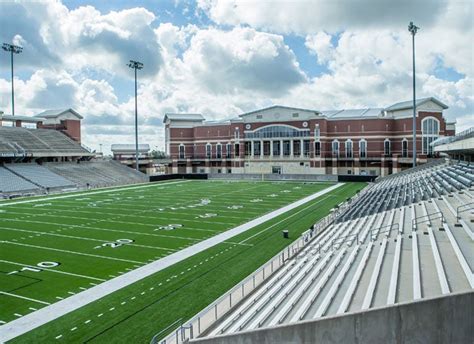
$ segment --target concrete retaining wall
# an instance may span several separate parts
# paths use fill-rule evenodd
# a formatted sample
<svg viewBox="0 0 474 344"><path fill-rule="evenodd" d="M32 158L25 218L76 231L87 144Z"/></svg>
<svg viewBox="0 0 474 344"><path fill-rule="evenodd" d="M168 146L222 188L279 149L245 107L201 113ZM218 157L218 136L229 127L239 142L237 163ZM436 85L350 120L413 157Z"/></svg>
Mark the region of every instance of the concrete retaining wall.
<svg viewBox="0 0 474 344"><path fill-rule="evenodd" d="M191 340L192 343L210 344L285 343L358 343L428 343L433 344L440 343L472 343L474 336L474 292L470 291L431 299L407 303L339 316L330 317L312 321L307 321L265 329L250 331L231 335Z"/></svg>
<svg viewBox="0 0 474 344"><path fill-rule="evenodd" d="M263 174L263 180L268 181L324 181L337 182L339 177L335 175L301 174ZM216 174L212 173L207 175L209 179L215 179L238 180L262 180L262 174Z"/></svg>

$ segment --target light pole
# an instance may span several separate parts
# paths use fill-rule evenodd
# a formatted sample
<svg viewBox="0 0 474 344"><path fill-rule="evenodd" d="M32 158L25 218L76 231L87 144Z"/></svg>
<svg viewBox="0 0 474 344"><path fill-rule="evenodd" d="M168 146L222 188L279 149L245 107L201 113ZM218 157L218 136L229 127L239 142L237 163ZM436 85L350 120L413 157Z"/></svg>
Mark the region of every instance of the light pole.
<svg viewBox="0 0 474 344"><path fill-rule="evenodd" d="M15 115L14 100L14 75L13 58L13 54L17 54L21 53L23 49L22 47L7 43L3 43L2 48L5 52L10 52L11 56L11 86L12 90L11 93L12 100L11 98L12 104L12 113L13 117Z"/></svg>
<svg viewBox="0 0 474 344"><path fill-rule="evenodd" d="M138 152L138 125L137 104L137 70L141 70L143 68L143 64L141 62L130 60L129 64L127 65L131 68L134 69L135 83L135 147L136 159L135 157L136 163L136 170L139 171Z"/></svg>
<svg viewBox="0 0 474 344"><path fill-rule="evenodd" d="M412 23L411 21L408 27L409 32L412 34L412 57L413 79L413 167L416 167L416 87L415 64L415 36L419 28Z"/></svg>

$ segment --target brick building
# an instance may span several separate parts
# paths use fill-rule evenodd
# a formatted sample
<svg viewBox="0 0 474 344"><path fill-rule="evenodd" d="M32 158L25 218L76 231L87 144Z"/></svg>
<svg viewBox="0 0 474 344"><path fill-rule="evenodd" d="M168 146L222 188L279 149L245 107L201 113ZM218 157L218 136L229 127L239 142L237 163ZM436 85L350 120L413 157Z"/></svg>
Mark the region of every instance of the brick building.
<svg viewBox="0 0 474 344"><path fill-rule="evenodd" d="M164 114L166 151L172 159L171 173L272 173L295 174L356 174L387 175L412 166L412 102L408 101L395 104L385 108L321 111L281 106L274 106L242 114L237 118L225 121L213 122L206 121L201 114ZM455 135L455 124L446 122L442 112L449 107L431 96L430 98L417 99L417 161L423 163L434 154L430 143L439 137Z"/></svg>

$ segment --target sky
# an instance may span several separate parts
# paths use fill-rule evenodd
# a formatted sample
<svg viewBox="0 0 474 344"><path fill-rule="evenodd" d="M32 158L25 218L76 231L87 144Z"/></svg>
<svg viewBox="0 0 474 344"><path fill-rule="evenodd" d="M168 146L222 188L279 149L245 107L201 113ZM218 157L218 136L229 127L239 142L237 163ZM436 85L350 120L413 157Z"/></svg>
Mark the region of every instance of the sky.
<svg viewBox="0 0 474 344"><path fill-rule="evenodd" d="M83 143L97 151L102 143L105 154L109 152L111 143L134 143L134 73L126 64L131 59L141 61L145 67L138 72L139 123L140 143L149 143L152 149L164 149L163 117L166 112L184 112L201 113L209 120L228 119L243 113L276 104L318 110L383 107L412 98L411 36L406 27L411 20L421 28L416 36L416 77L418 97L435 97L449 106L444 116L450 121L456 121L458 131L474 126L474 89L473 1L465 0L337 0L291 1L205 0L190 1L184 0L19 1L11 2L2 0L0 4L0 41L20 45L24 48L22 53L15 56L15 113L23 115L35 115L46 109L73 108L83 116ZM0 110L11 114L10 56L0 50Z"/></svg>

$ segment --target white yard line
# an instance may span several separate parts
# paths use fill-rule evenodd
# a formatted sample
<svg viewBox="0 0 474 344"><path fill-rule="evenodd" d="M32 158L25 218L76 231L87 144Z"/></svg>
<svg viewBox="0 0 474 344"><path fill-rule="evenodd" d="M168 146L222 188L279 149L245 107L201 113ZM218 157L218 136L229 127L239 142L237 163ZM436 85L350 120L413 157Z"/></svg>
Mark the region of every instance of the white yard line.
<svg viewBox="0 0 474 344"><path fill-rule="evenodd" d="M155 261L100 284L96 286L72 296L5 324L0 327L0 342L6 342L75 310L102 298L114 292L130 285L194 255L214 246L284 213L296 208L321 196L333 191L345 183L338 183L327 188L267 214L208 239L197 243L180 251L167 256L159 260Z"/></svg>
<svg viewBox="0 0 474 344"><path fill-rule="evenodd" d="M5 292L1 291L0 290L0 294L1 294L13 297L27 300L39 303L46 305L51 305L51 304L47 302L34 299L18 295Z"/></svg>
<svg viewBox="0 0 474 344"><path fill-rule="evenodd" d="M0 207L12 205L17 204L32 203L46 201L51 200L68 198L77 197L81 197L85 195L92 195L106 193L116 192L120 192L125 190L136 189L148 188L153 187L162 187L174 184L181 183L186 183L191 181L187 180L186 181L172 182L160 184L149 184L138 186L126 187L124 188L103 190L97 191L88 191L79 193L62 195L58 196L54 196L35 199L31 199L11 202L1 202Z"/></svg>
<svg viewBox="0 0 474 344"><path fill-rule="evenodd" d="M104 283L105 279L98 278L84 275L67 272L59 270L55 270L41 267L41 270L50 272L62 274L89 279L99 281ZM0 263L4 263L9 264L26 267L29 267L33 268L38 269L38 266L35 266L27 264L23 264L15 262L13 262L5 260L0 260Z"/></svg>
<svg viewBox="0 0 474 344"><path fill-rule="evenodd" d="M84 253L67 250L53 248L49 247L45 247L37 245L33 245L21 243L6 241L0 241L0 243L16 245L41 249L54 251L68 253L78 255L87 256L97 258L107 259L110 260L127 262L128 263L143 264L143 262L125 259L113 257L104 256L91 254Z"/></svg>

